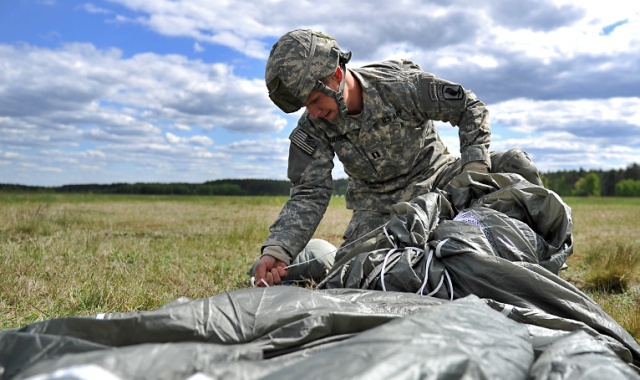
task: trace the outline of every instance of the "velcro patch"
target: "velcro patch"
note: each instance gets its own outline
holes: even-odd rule
[[[436,101],[438,100],[437,95],[437,85],[435,82],[431,82],[429,86],[429,94],[432,101]]]
[[[298,129],[292,134],[290,138],[291,142],[310,155],[313,154],[317,144],[315,140],[302,130]]]

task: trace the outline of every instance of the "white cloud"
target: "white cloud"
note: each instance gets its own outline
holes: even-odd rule
[[[496,104],[491,106],[493,128],[510,131],[509,136],[498,140],[494,138],[491,146],[492,150],[505,150],[515,147],[519,147],[530,153],[538,167],[544,171],[576,168],[598,168],[605,169],[620,168],[637,161],[640,156],[640,98],[625,98],[537,101],[520,98]]]
[[[223,147],[221,147],[221,151],[232,153],[247,155],[256,155],[265,156],[265,152],[271,155],[275,154],[286,157],[289,146],[289,141],[286,139],[265,139],[263,140],[243,140],[234,142]]]
[[[263,176],[282,179],[286,172],[287,143],[285,129],[291,129],[300,113],[283,115],[269,102],[261,76],[265,59],[274,40],[287,30],[305,26],[335,35],[343,48],[355,52],[351,67],[388,58],[411,58],[429,72],[464,85],[489,105],[494,132],[492,148],[498,149],[519,143],[531,151],[543,165],[569,167],[605,160],[604,165],[615,166],[638,160],[639,119],[640,14],[634,1],[585,2],[578,0],[497,0],[469,5],[465,0],[437,1],[402,0],[393,4],[380,0],[361,3],[356,13],[334,12],[345,4],[332,0],[324,2],[322,8],[311,2],[236,2],[205,0],[110,0],[97,5],[87,2],[75,16],[91,13],[91,18],[103,17],[106,22],[127,23],[127,28],[145,28],[161,38],[189,38],[184,55],[151,53],[146,46],[136,52],[99,48],[91,44],[69,42],[52,48],[15,44],[0,44],[0,157],[16,165],[3,165],[2,178],[25,182],[34,180],[23,167],[60,167],[64,175],[37,178],[48,183],[70,180],[158,180],[164,176],[206,180],[214,176]],[[457,153],[457,128],[442,127],[443,136],[453,152]],[[220,46],[237,51],[232,62],[222,53]],[[65,36],[52,29],[56,41]]]
[[[589,132],[590,135],[605,138],[617,138],[611,135],[611,127],[624,126],[631,135],[640,133],[640,97],[631,98],[588,99],[572,100],[554,100],[538,101],[522,98],[515,99],[491,105],[492,122],[506,126],[520,132],[533,133],[543,130],[557,129],[577,133]],[[609,126],[606,130],[603,126]]]
[[[79,6],[79,8],[89,13],[96,14],[111,14],[112,12],[107,9],[100,7],[97,6],[92,3],[86,3]]]
[[[178,144],[195,145],[204,147],[213,145],[214,144],[213,140],[206,136],[197,136],[183,137],[179,137],[169,132],[168,131],[165,135],[168,142],[172,144]]]
[[[105,158],[108,156],[104,153],[102,151],[90,149],[82,153],[87,156],[85,157],[90,157]]]
[[[69,44],[55,50],[26,45],[0,45],[0,66],[9,69],[0,71],[0,146],[4,151],[29,150],[28,154],[10,158],[15,160],[16,168],[3,173],[3,181],[27,179],[29,173],[19,172],[20,167],[49,168],[57,162],[63,167],[64,158],[78,154],[97,161],[90,164],[78,159],[62,170],[68,177],[70,170],[86,171],[87,164],[108,174],[109,168],[147,165],[144,176],[150,180],[166,175],[166,167],[161,170],[155,160],[166,160],[167,156],[178,155],[203,166],[193,172],[210,173],[209,169],[202,169],[214,160],[228,159],[227,155],[216,151],[211,135],[217,128],[228,129],[230,133],[277,132],[287,125],[269,101],[262,81],[236,76],[229,65],[221,63],[209,64],[176,55],[139,54],[124,58],[118,49],[102,50],[88,44]],[[40,176],[26,181],[59,181]],[[192,180],[209,180],[192,172]],[[45,148],[49,150],[47,158],[37,151]],[[95,177],[101,181],[115,177]]]
[[[16,153],[12,152],[8,152],[0,151],[0,158],[9,159],[17,158],[21,156],[20,155]]]

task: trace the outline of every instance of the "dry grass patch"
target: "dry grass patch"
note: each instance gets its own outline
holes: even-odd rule
[[[287,198],[283,197],[177,197],[50,194],[0,195],[0,287],[0,328],[12,328],[40,320],[66,316],[92,315],[97,313],[154,309],[182,296],[195,299],[249,286],[248,270],[257,257],[268,230]],[[347,221],[343,221],[344,200],[336,199],[338,206],[330,206],[326,221],[320,227],[317,235],[338,245]]]
[[[640,265],[640,245],[619,243],[603,244],[591,248],[586,252],[585,261],[586,268],[583,280],[585,289],[595,291],[609,293],[622,293],[628,290],[631,285],[637,283]]]
[[[639,276],[640,235],[637,230],[640,225],[640,198],[573,198],[569,197],[564,199],[572,207],[574,226],[574,253],[567,261],[569,268],[560,275],[585,291],[611,316],[640,342],[640,291],[637,284]]]

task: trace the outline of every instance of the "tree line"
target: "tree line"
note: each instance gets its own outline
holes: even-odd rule
[[[226,195],[230,196],[265,195],[289,195],[290,182],[285,180],[251,179],[225,179],[199,183],[131,183],[95,184],[74,184],[55,187],[46,187],[11,184],[0,184],[0,191],[22,192],[92,193],[115,194],[190,195]],[[569,170],[541,173],[542,180],[546,187],[562,196],[640,196],[640,166],[635,163],[624,169],[614,170]],[[346,192],[348,181],[345,177],[334,181],[334,195],[343,196]]]
[[[203,196],[210,195],[245,196],[280,195],[289,196],[290,182],[285,180],[253,179],[225,179],[198,183],[124,183],[102,184],[73,184],[56,187],[31,186],[15,184],[0,184],[0,191],[11,192],[38,192],[114,194],[167,195],[199,195]],[[336,195],[345,195],[348,179],[336,179],[334,183],[334,191]]]
[[[541,177],[545,186],[562,196],[640,196],[640,165],[633,163],[624,169],[612,170],[588,170],[581,169],[577,170],[542,173]]]

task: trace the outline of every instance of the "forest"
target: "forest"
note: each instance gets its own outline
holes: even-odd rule
[[[152,195],[199,195],[203,196],[212,195],[238,196],[249,195],[289,195],[290,182],[285,180],[253,179],[224,179],[197,183],[124,183],[102,184],[72,184],[55,187],[31,186],[16,184],[0,184],[0,191],[7,192],[34,192],[79,193],[129,194]],[[636,197],[640,196],[640,165],[633,163],[624,169],[612,170],[568,170],[540,173],[545,186],[562,196],[609,196]],[[334,179],[334,195],[341,196],[345,194],[348,182],[346,178]]]

